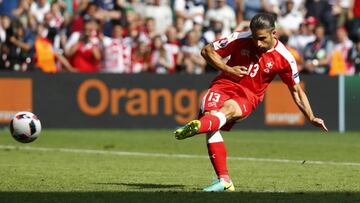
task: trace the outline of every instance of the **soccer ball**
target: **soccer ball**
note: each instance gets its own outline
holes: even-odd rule
[[[10,124],[10,131],[13,138],[17,141],[23,143],[29,143],[34,141],[39,135],[41,131],[41,123],[39,119],[38,119],[36,115],[30,112],[18,112],[11,121]]]

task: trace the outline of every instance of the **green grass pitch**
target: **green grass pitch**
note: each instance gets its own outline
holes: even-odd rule
[[[228,164],[230,174],[236,187],[236,193],[204,193],[200,190],[211,183],[215,175],[207,155],[204,136],[200,135],[183,141],[174,140],[172,130],[44,130],[38,140],[29,144],[21,144],[13,140],[5,128],[0,134],[0,202],[360,202],[360,133],[351,133],[341,134],[335,133],[283,131],[235,131],[223,134],[227,147],[229,159]]]

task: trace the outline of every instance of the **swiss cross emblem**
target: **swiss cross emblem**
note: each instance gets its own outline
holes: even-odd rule
[[[273,62],[267,62],[266,64],[266,68],[271,69],[273,66]]]

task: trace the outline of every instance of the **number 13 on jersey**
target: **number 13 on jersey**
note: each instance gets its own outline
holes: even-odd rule
[[[253,64],[255,63],[251,63],[248,69],[248,73],[252,78],[256,76],[256,75],[259,70],[259,64],[257,63]]]

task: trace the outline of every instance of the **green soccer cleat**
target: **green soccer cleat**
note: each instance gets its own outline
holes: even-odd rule
[[[186,124],[185,126],[181,127],[174,131],[175,137],[176,139],[180,140],[191,137],[197,134],[200,128],[200,124],[201,124],[199,120],[193,120]]]
[[[228,182],[226,181],[222,178],[221,178],[217,180],[211,185],[210,186],[203,189],[204,192],[231,192],[235,191],[235,188],[232,182],[233,181]]]

